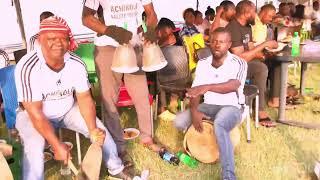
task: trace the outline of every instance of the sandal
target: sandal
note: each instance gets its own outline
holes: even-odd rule
[[[267,127],[267,128],[272,127],[276,127],[276,123],[272,121],[270,121],[272,120],[268,117],[264,118],[259,118],[259,121],[260,125]]]

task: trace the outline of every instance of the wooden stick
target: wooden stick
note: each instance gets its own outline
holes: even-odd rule
[[[71,160],[70,158],[68,161],[68,165],[73,173],[76,175],[78,175],[78,173],[79,173],[77,169]]]

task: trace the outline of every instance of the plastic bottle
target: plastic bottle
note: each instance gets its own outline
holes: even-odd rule
[[[180,151],[176,154],[180,161],[184,163],[186,165],[192,168],[194,168],[198,166],[198,161],[193,158],[192,158],[188,155]]]
[[[160,157],[164,160],[170,163],[171,164],[175,165],[175,166],[179,165],[180,160],[173,154],[172,154],[168,151],[165,149],[161,149],[159,152]]]
[[[292,45],[291,54],[294,58],[295,57],[300,55],[300,38],[298,34],[298,32],[294,32],[294,35],[292,39]]]

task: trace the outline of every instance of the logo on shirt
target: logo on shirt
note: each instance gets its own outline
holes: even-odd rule
[[[61,80],[59,79],[56,83],[57,86],[60,86],[61,84]]]
[[[109,8],[111,8],[111,17],[114,19],[123,19],[132,17],[136,17],[138,13],[137,8],[138,10],[138,5],[136,2],[135,4],[131,4],[117,5],[113,5]]]
[[[73,94],[75,90],[75,88],[71,87],[73,88],[61,90],[57,90],[49,93],[43,94],[42,95],[42,100],[45,101],[58,100],[66,98],[66,97],[73,96]]]

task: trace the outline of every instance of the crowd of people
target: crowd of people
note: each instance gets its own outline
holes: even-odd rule
[[[191,88],[186,90],[186,97],[190,99],[189,109],[177,114],[173,125],[182,132],[192,124],[198,132],[203,132],[202,120],[207,119],[213,121],[219,149],[222,169],[222,179],[231,180],[236,179],[233,149],[230,138],[229,133],[240,121],[245,101],[243,90],[245,83],[254,84],[259,90],[259,110],[258,115],[261,125],[268,127],[275,127],[276,123],[272,121],[265,109],[267,105],[271,107],[279,107],[280,65],[272,61],[272,55],[265,53],[264,48],[274,49],[278,47],[277,38],[273,32],[274,28],[288,25],[297,26],[301,25],[305,16],[305,6],[291,3],[281,3],[278,10],[271,4],[267,4],[261,7],[257,14],[255,4],[248,0],[244,0],[235,5],[232,1],[225,0],[214,10],[209,6],[204,14],[198,10],[188,8],[183,11],[182,16],[186,23],[180,28],[175,26],[172,20],[164,17],[158,20],[151,0],[133,0],[120,3],[115,0],[86,0],[83,7],[82,18],[83,25],[97,33],[94,42],[95,48],[94,57],[103,107],[101,120],[96,117],[95,101],[92,97],[85,65],[79,57],[72,52],[78,46],[66,21],[62,18],[50,12],[43,12],[40,16],[40,29],[30,40],[28,52],[16,65],[15,76],[19,105],[17,113],[16,127],[24,145],[23,162],[23,179],[30,180],[44,179],[44,168],[43,151],[46,142],[52,146],[55,159],[67,162],[70,156],[70,152],[66,145],[59,140],[54,129],[60,127],[70,129],[80,133],[90,139],[92,143],[97,143],[102,146],[105,165],[108,169],[110,176],[127,180],[134,176],[127,171],[134,166],[129,156],[120,123],[120,118],[116,104],[120,85],[123,81],[136,109],[140,135],[140,143],[144,146],[157,153],[162,149],[161,145],[156,143],[152,136],[152,120],[150,114],[147,79],[145,71],[140,70],[134,73],[118,73],[111,70],[112,60],[117,47],[124,44],[131,44],[134,48],[138,64],[142,63],[142,44],[157,43],[161,48],[176,47],[184,47],[184,38],[198,34],[202,34],[211,54],[197,63]],[[320,17],[319,4],[316,0],[313,5],[314,10],[311,15],[315,27],[319,27]],[[167,106],[165,100],[161,105],[160,112],[165,111]],[[271,90],[267,89],[267,78],[271,78]],[[142,20],[146,25],[146,33],[141,30]],[[140,9],[144,9],[144,13],[141,17]]]

